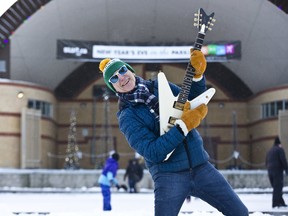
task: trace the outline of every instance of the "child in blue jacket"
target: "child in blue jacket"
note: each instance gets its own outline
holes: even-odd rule
[[[101,190],[103,197],[103,210],[106,211],[111,211],[112,207],[111,206],[111,194],[110,187],[113,186],[119,187],[118,182],[116,178],[117,172],[119,165],[118,166],[119,154],[117,153],[113,153],[111,157],[107,159],[101,175],[100,176],[98,180],[98,182],[101,188]]]

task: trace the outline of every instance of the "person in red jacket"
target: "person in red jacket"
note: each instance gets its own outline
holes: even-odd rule
[[[282,190],[283,188],[283,172],[285,171],[287,176],[288,170],[287,161],[284,149],[282,147],[279,137],[276,137],[274,141],[274,145],[273,146],[268,152],[266,156],[266,166],[268,170],[268,174],[269,180],[273,189],[272,203],[272,207],[287,207],[284,200],[282,196],[283,194]]]

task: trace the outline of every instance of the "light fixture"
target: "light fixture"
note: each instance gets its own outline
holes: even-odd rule
[[[21,99],[22,98],[24,97],[24,92],[23,91],[19,91],[17,94],[17,98]]]
[[[225,104],[221,102],[219,104],[218,102],[218,106],[220,109],[224,108]]]

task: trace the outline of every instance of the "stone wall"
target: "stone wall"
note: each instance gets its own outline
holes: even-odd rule
[[[101,170],[38,170],[5,169],[0,169],[0,188],[7,187],[34,188],[82,188],[84,187],[89,188],[97,185],[97,180],[100,174],[101,174]],[[268,178],[266,170],[248,170],[250,171],[242,170],[222,170],[220,171],[232,186],[234,188],[271,188]],[[145,170],[143,179],[141,181],[138,186],[141,188],[153,189],[153,182],[149,172]],[[124,183],[123,178],[125,170],[119,170],[118,173],[117,178],[120,184],[125,183],[127,186],[127,179]],[[287,185],[287,180],[285,177],[285,181],[284,185]]]

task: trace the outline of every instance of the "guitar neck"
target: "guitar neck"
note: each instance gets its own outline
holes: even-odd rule
[[[186,100],[187,101],[190,90],[192,83],[195,70],[189,60],[189,62],[186,69],[186,74],[185,74],[183,82],[181,86],[181,90],[178,97],[177,102],[181,104],[185,104]],[[198,34],[196,40],[194,44],[193,50],[197,50],[201,51],[202,46],[204,41],[205,36],[206,35],[198,31]]]
[[[202,46],[204,41],[205,36],[206,35],[200,32],[199,31],[196,39],[196,40],[194,44],[193,50],[197,50],[201,51]]]

